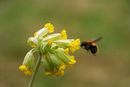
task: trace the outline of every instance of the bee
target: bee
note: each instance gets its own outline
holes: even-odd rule
[[[97,44],[96,46],[96,42],[100,41],[102,38],[103,37],[98,37],[97,39],[89,41],[83,41],[80,46],[88,51],[89,51],[94,55],[97,53],[98,49]]]

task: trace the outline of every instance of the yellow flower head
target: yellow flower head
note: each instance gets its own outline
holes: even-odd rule
[[[67,34],[65,29],[64,28],[61,32],[61,36],[63,40],[64,38],[66,41],[67,37]]]
[[[78,39],[74,40],[70,45],[70,48],[71,52],[74,52],[80,48],[80,39]]]
[[[48,23],[43,26],[47,29],[48,29],[49,33],[50,33],[54,32],[54,28],[53,24],[49,23]]]
[[[64,75],[64,71],[70,66],[71,66],[76,63],[75,57],[70,55],[69,49],[72,52],[74,52],[80,48],[80,41],[79,39],[73,40],[75,39],[68,39],[68,37],[65,29],[60,32],[62,33],[58,33],[50,34],[50,33],[54,32],[54,28],[53,24],[49,23],[46,23],[43,28],[34,33],[34,36],[29,38],[27,42],[32,48],[25,56],[23,62],[21,66],[19,66],[20,71],[21,71],[26,75],[32,75],[32,72],[33,74],[35,68],[34,66],[38,64],[36,62],[37,58],[37,57],[40,53],[41,59],[39,61],[43,67],[45,72],[45,75],[50,76],[60,76]]]

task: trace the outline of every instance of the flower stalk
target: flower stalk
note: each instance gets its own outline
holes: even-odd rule
[[[38,58],[35,66],[34,71],[32,74],[32,76],[28,85],[28,87],[32,87],[37,73],[41,62],[42,55],[40,54]]]

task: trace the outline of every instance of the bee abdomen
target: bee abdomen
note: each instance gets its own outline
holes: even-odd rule
[[[92,54],[96,54],[97,50],[97,46],[91,46],[91,48],[90,49]]]

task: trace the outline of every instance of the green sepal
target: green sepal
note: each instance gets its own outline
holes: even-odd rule
[[[46,72],[48,72],[52,71],[52,68],[46,55],[44,55],[43,57],[42,55],[41,63],[43,66]]]
[[[50,60],[52,61],[54,69],[53,68],[54,72],[57,72],[61,64],[62,66],[63,62],[54,54],[49,53]]]
[[[23,65],[26,65],[28,68],[33,69],[33,68],[35,64],[34,49],[31,50],[26,54],[24,58]]]
[[[40,29],[39,31],[37,31],[35,36],[38,40],[42,40],[42,38],[46,36],[48,33],[48,29],[44,28]]]
[[[42,42],[50,40],[50,41],[54,41],[60,39],[61,39],[61,34],[59,33],[55,33],[57,34],[53,34],[49,35],[41,40],[43,41]]]
[[[69,39],[65,40],[57,40],[53,42],[56,43],[59,47],[64,48],[68,48],[72,41],[74,41],[74,39]]]
[[[70,60],[69,56],[64,53],[64,49],[62,48],[58,48],[55,52],[56,56],[60,59],[66,64],[68,64],[68,63]]]

